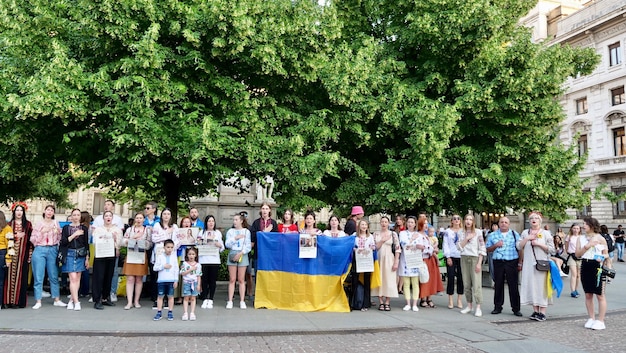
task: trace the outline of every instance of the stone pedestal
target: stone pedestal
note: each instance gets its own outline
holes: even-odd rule
[[[243,192],[237,188],[224,185],[220,185],[217,191],[218,196],[206,196],[202,198],[192,199],[190,205],[198,209],[200,219],[204,220],[207,215],[213,215],[216,220],[216,227],[224,232],[232,227],[232,221],[234,216],[241,212],[247,212],[247,219],[250,225],[259,215],[259,211],[263,202],[268,202],[272,207],[272,218],[276,218],[275,202],[271,197],[271,189],[268,187],[264,187],[255,182],[254,184],[247,187],[248,191]],[[251,183],[244,181],[244,188]]]

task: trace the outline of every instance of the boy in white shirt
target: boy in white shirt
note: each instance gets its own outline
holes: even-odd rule
[[[153,268],[155,272],[158,272],[158,277],[157,284],[158,288],[157,313],[153,320],[158,322],[162,317],[162,311],[164,295],[168,294],[168,305],[169,309],[167,319],[170,321],[174,320],[172,309],[174,306],[174,289],[178,286],[179,270],[178,260],[175,252],[174,251],[174,242],[170,239],[164,240],[164,253],[157,256]]]

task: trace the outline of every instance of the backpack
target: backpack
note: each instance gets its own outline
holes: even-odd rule
[[[357,281],[357,283],[356,288],[353,288],[353,294],[352,298],[351,307],[354,310],[359,310],[363,308],[364,306],[365,301],[364,294],[364,285]]]
[[[605,239],[607,243],[607,249],[609,253],[614,251],[615,249],[614,243],[613,240],[609,234],[601,234]]]

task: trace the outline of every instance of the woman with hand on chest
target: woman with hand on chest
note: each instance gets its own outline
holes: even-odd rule
[[[89,268],[89,249],[88,228],[80,223],[81,217],[81,211],[78,209],[73,209],[70,216],[71,224],[63,226],[59,250],[63,255],[62,273],[69,273],[71,299],[67,306],[68,310],[81,311],[81,305],[78,296],[82,272]]]

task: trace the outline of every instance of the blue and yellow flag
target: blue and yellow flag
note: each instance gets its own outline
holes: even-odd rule
[[[333,238],[322,236],[317,237],[317,259],[299,258],[299,234],[267,233],[260,231],[257,235],[257,244],[259,252],[259,257],[257,266],[256,283],[255,308],[280,309],[298,311],[318,311],[349,312],[350,308],[342,284],[342,279],[347,273],[351,260],[354,243],[354,237]]]

